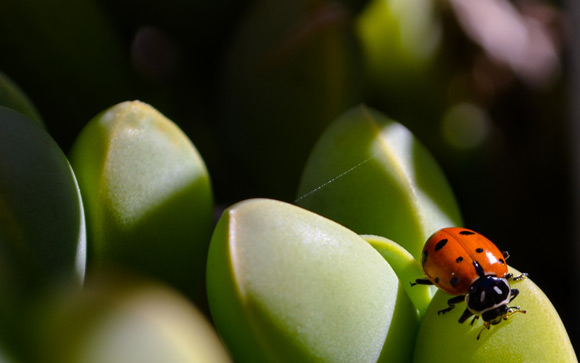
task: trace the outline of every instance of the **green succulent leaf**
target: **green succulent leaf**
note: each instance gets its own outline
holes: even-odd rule
[[[97,265],[116,264],[145,272],[168,281],[189,294],[194,294],[202,283],[205,269],[205,261],[213,224],[213,201],[208,173],[203,161],[194,146],[176,125],[149,105],[136,101],[122,103],[108,109],[91,120],[79,136],[71,152],[71,161],[77,175],[86,207],[90,263]]]
[[[378,112],[362,105],[349,111],[334,122],[321,137],[312,152],[304,170],[298,194],[297,204],[331,219],[360,234],[372,234],[386,237],[398,243],[418,260],[424,244],[430,234],[443,227],[461,225],[461,219],[457,204],[442,171],[432,156],[407,128]]]
[[[17,295],[65,281],[80,285],[84,278],[86,255],[85,224],[80,193],[73,172],[65,155],[47,132],[34,121],[23,114],[7,108],[0,106],[0,296],[8,292]]]
[[[490,330],[481,332],[483,328],[481,321],[476,322],[470,327],[470,320],[460,325],[458,320],[465,308],[465,304],[459,304],[452,311],[439,316],[438,311],[447,307],[447,301],[451,296],[439,291],[435,295],[425,315],[418,334],[415,346],[414,362],[444,363],[467,362],[500,362],[504,361],[515,362],[577,362],[576,356],[560,317],[545,294],[528,278],[522,281],[512,283],[512,288],[519,289],[519,294],[510,305],[521,307],[525,314],[517,313],[496,325],[491,326]],[[510,272],[517,276],[520,272],[510,267]],[[480,340],[475,339],[481,331]]]
[[[266,199],[254,199],[241,202],[226,210],[219,221],[213,236],[208,257],[207,288],[212,317],[220,334],[224,339],[236,361],[245,362],[278,361],[283,362],[314,361],[373,362],[380,361],[409,362],[418,319],[416,312],[388,263],[366,242],[353,232],[325,218],[290,204]]]
[[[411,254],[398,244],[386,238],[372,235],[362,235],[363,238],[380,253],[394,270],[401,282],[403,288],[418,311],[420,316],[423,316],[428,307],[432,297],[437,289],[433,286],[421,285],[412,286],[410,282],[414,282],[418,278],[424,278],[424,273],[420,264]]]
[[[186,299],[175,291],[161,284],[129,277],[118,272],[99,275],[90,277],[84,290],[79,293],[65,293],[46,301],[45,305],[39,313],[40,318],[36,325],[39,342],[35,352],[37,361],[53,363],[66,363],[83,362],[87,363],[110,362],[136,363],[149,362],[170,362],[181,363],[198,362],[219,363],[232,361],[214,329],[203,315]]]

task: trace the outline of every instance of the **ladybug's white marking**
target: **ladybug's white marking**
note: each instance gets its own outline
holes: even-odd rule
[[[493,290],[479,290],[473,294],[469,293],[465,295],[465,300],[468,309],[475,315],[482,315],[486,312],[493,310],[503,305],[507,305],[510,301],[511,293],[511,289],[509,283],[504,279],[500,279],[497,282],[500,286],[493,286]],[[476,305],[480,303],[485,303],[486,291],[490,291],[492,294],[496,293],[498,298],[505,297],[502,301],[498,301],[497,303],[490,306],[478,306]],[[475,304],[473,304],[477,301],[471,301],[470,303],[470,298],[475,299],[481,300]],[[506,292],[502,291],[501,285],[505,286]],[[479,307],[482,310],[478,310]],[[473,305],[477,306],[475,307]]]

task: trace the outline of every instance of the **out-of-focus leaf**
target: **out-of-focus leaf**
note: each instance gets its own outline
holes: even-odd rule
[[[80,193],[73,172],[65,155],[46,131],[34,121],[19,112],[0,106],[0,295],[8,293],[11,299],[22,294],[27,295],[37,289],[63,282],[81,284],[84,278],[86,254],[85,223]]]
[[[227,56],[221,100],[224,117],[230,135],[229,150],[235,160],[230,177],[236,183],[267,196],[287,200],[291,199],[298,183],[301,168],[306,160],[310,149],[324,128],[339,114],[359,101],[359,83],[356,44],[349,24],[348,13],[339,3],[323,0],[258,1],[245,17]]]
[[[85,120],[99,110],[121,100],[133,97],[128,52],[123,51],[122,44],[97,0],[7,0],[0,2],[0,34],[5,34],[0,39],[0,46],[3,55],[0,60],[0,69],[14,78],[34,101],[36,106],[43,111],[43,117],[54,138],[64,147],[68,146],[81,128]]]
[[[34,352],[37,361],[56,363],[112,363],[116,362],[123,363],[171,362],[178,363],[203,362],[214,363],[231,361],[224,347],[213,328],[201,313],[182,296],[161,284],[133,279],[116,272],[115,274],[94,276],[90,278],[83,292],[75,294],[67,293],[47,301],[38,316],[42,317],[35,323],[35,333],[38,334],[39,343]]]
[[[444,57],[451,53],[444,48],[444,28],[441,13],[436,0],[371,0],[355,18],[355,30],[360,43],[367,88],[366,100],[398,120],[404,121],[407,126],[412,126],[429,134],[437,127],[437,122],[448,101],[446,89],[449,85],[453,63],[445,61]]]
[[[372,0],[367,5],[362,13],[357,16],[356,23],[357,34],[361,42],[366,65],[370,74],[369,81],[373,83],[378,83],[388,87],[389,83],[404,87],[405,81],[416,80],[431,68],[440,46],[442,35],[442,27],[438,18],[434,1],[430,0]]]
[[[0,72],[0,105],[17,111],[22,113],[38,123],[42,126],[44,126],[42,119],[35,107],[24,92],[7,76],[4,73]]]

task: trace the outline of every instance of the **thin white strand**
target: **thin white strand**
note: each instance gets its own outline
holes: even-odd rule
[[[296,203],[311,195],[316,192],[317,192],[335,181],[345,176],[369,161],[374,157],[372,156],[371,156],[366,159],[362,161],[354,166],[338,175],[312,190],[304,194],[294,201],[294,203]]]

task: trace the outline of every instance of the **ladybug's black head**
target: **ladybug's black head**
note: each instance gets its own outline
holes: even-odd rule
[[[483,276],[474,281],[469,290],[466,296],[466,301],[468,309],[475,315],[480,315],[484,321],[494,325],[500,322],[509,310],[508,304],[511,298],[511,287],[506,279],[493,276]]]

